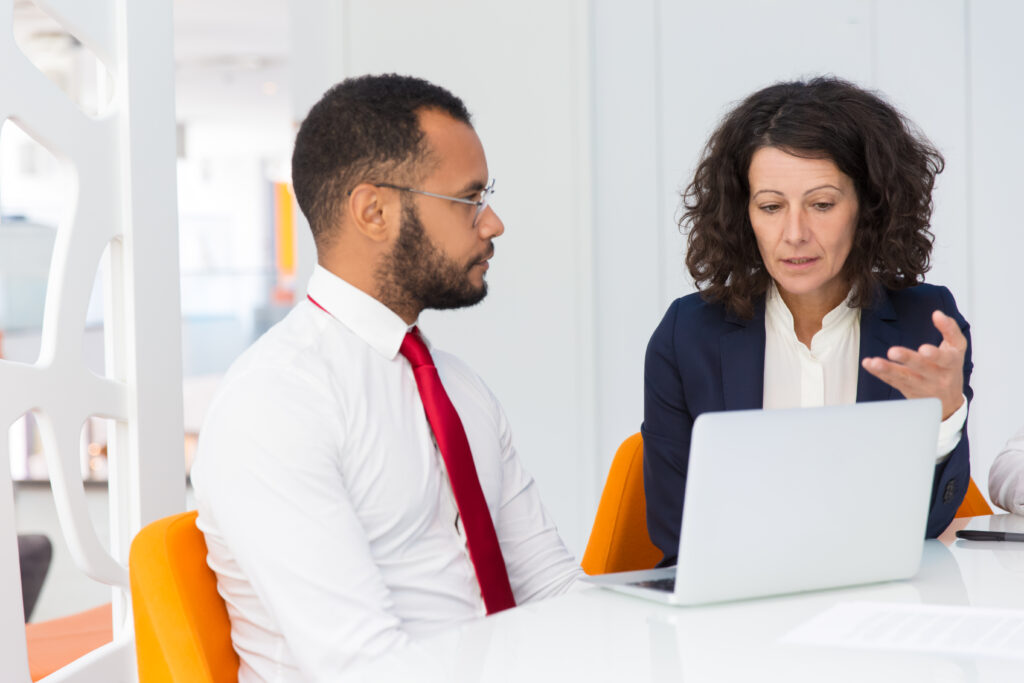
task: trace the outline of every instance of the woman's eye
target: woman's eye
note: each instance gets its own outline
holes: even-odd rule
[[[812,206],[816,209],[820,211],[826,211],[833,207],[835,203],[829,202],[815,202]]]
[[[767,213],[774,213],[778,211],[781,207],[777,204],[765,204],[767,205],[762,205],[758,208]]]

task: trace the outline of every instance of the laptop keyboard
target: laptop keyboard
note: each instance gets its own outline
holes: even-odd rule
[[[667,592],[674,592],[675,584],[675,577],[661,579],[641,581],[630,584],[635,586],[657,590]]]

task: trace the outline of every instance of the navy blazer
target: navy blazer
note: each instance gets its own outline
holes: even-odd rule
[[[644,470],[648,531],[653,542],[664,554],[663,564],[673,562],[677,553],[693,420],[704,412],[763,408],[765,338],[765,298],[758,300],[753,318],[747,321],[726,311],[722,304],[705,302],[698,293],[675,300],[651,337],[646,353],[643,426]],[[859,357],[885,357],[890,346],[899,345],[914,349],[925,343],[939,345],[943,339],[930,318],[936,308],[954,318],[969,341],[964,364],[964,393],[969,402],[973,395],[969,382],[972,369],[969,326],[960,314],[951,293],[944,287],[923,284],[902,290],[880,290],[874,305],[861,312]],[[948,458],[936,467],[926,537],[935,537],[949,525],[966,493],[970,477],[969,447],[965,422],[960,442]],[[859,367],[856,402],[900,399],[903,394]],[[866,506],[879,503],[865,499]]]

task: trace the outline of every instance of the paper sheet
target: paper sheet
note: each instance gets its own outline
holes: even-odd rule
[[[836,605],[797,627],[781,637],[780,642],[863,649],[917,651],[1024,659],[1024,610],[1016,610],[873,602],[847,602]]]

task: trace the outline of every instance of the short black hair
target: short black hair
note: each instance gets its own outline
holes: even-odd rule
[[[753,315],[755,299],[766,292],[771,280],[761,258],[748,214],[749,192],[748,172],[754,152],[765,147],[775,147],[794,156],[829,159],[854,182],[858,201],[858,215],[853,247],[842,269],[853,290],[852,306],[869,307],[879,285],[897,290],[918,284],[928,269],[933,238],[930,228],[934,179],[944,169],[943,157],[917,128],[881,96],[837,77],[822,76],[808,80],[776,83],[750,95],[727,114],[708,141],[693,180],[683,193],[683,210],[680,226],[688,235],[687,267],[706,300],[723,302],[730,310],[747,319]]]
[[[299,128],[292,157],[292,182],[298,204],[308,221],[319,249],[327,246],[333,236],[339,210],[353,188],[361,182],[407,182],[429,155],[419,123],[419,112],[430,109],[439,111],[471,126],[470,115],[462,100],[443,88],[419,78],[394,74],[381,74],[347,79],[330,88],[312,108]]]

